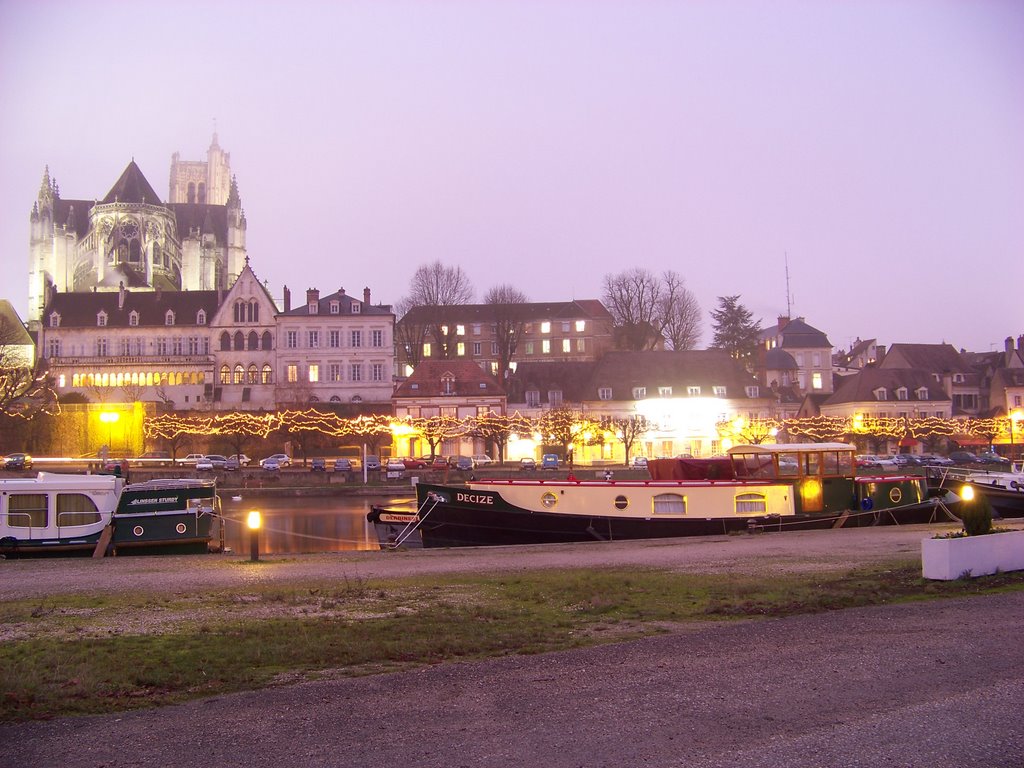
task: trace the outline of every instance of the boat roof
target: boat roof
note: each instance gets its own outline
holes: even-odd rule
[[[118,489],[124,480],[113,475],[93,474],[79,474],[39,472],[35,477],[27,477],[7,478],[0,480],[0,487],[9,489],[13,488],[48,487],[70,489],[97,490]]]
[[[854,452],[857,448],[851,444],[836,442],[824,442],[822,443],[800,443],[778,444],[744,445],[735,446],[727,450],[729,454],[770,453],[810,452],[821,451],[845,451]]]

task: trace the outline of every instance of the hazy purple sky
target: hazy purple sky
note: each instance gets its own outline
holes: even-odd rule
[[[133,156],[157,192],[166,197],[171,153],[203,160],[215,125],[238,179],[247,219],[250,263],[272,292],[371,288],[374,301],[393,303],[405,294],[416,266],[437,259],[464,267],[480,296],[496,283],[514,283],[536,302],[600,297],[602,276],[633,266],[680,272],[707,314],[721,295],[736,294],[767,325],[787,309],[784,258],[788,253],[792,310],[844,348],[857,336],[889,342],[942,342],[983,352],[1024,331],[1024,2],[905,0],[842,2],[399,2],[36,2],[0,0],[0,294],[26,311],[29,214],[47,163],[65,198],[102,198]]]

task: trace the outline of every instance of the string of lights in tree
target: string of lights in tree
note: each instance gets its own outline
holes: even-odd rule
[[[269,437],[274,432],[294,433],[313,432],[337,438],[377,435],[419,435],[441,440],[472,436],[488,439],[507,439],[515,435],[540,435],[541,439],[558,443],[587,442],[606,432],[616,433],[616,420],[595,421],[574,410],[566,408],[547,411],[536,417],[523,416],[518,411],[508,415],[401,417],[378,415],[349,418],[316,409],[279,411],[270,413],[230,412],[213,415],[187,415],[165,414],[145,419],[144,432],[147,439],[172,439],[186,435]],[[820,442],[861,435],[889,439],[948,437],[960,434],[984,438],[989,441],[1010,433],[1011,420],[1007,417],[958,419],[890,417],[880,418],[857,415],[852,417],[819,416],[783,419],[758,419],[718,422],[717,427],[720,436],[754,442],[784,432],[790,439]]]

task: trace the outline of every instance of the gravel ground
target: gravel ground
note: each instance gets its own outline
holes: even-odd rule
[[[1020,659],[1024,612],[1024,592],[962,599],[856,609],[762,621],[688,625],[669,635],[561,653],[439,665],[414,671],[291,685],[146,711],[0,726],[0,766],[302,766],[588,766],[780,766],[944,768],[1022,768],[1024,740],[1017,720],[1024,709],[1024,675]],[[689,570],[776,573],[889,561],[918,553],[921,539],[935,527],[905,527],[585,545],[290,557],[253,565],[236,558],[124,558],[102,561],[8,561],[0,564],[0,598],[115,589],[194,591],[197,584],[224,586],[294,579],[407,577],[464,570],[486,571],[571,566],[643,564]]]

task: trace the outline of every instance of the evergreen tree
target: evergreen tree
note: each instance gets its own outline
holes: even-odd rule
[[[740,295],[718,297],[718,307],[711,311],[714,335],[711,348],[726,350],[736,359],[746,359],[752,355],[758,344],[758,335],[761,329],[759,320],[754,322],[751,312],[739,301]]]

